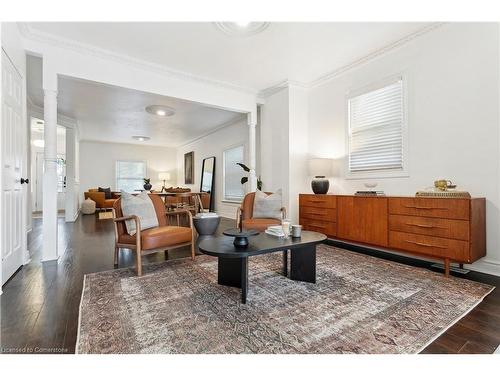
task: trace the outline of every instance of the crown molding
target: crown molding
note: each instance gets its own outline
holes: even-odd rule
[[[349,71],[391,52],[443,26],[447,22],[434,22],[400,39],[374,51],[343,66],[333,71],[327,73],[310,82],[302,82],[290,80],[284,80],[261,90],[241,86],[227,82],[210,79],[169,68],[162,65],[149,62],[129,56],[113,52],[97,47],[33,29],[28,23],[20,22],[18,27],[23,37],[44,44],[48,44],[57,47],[113,61],[146,70],[166,75],[176,79],[194,82],[233,90],[249,94],[255,95],[260,99],[264,99],[290,86],[300,87],[306,89],[314,88],[342,75]]]
[[[257,95],[258,91],[257,89],[245,87],[227,82],[207,78],[169,68],[163,65],[154,63],[139,59],[126,55],[114,52],[88,44],[76,41],[34,29],[26,22],[17,23],[19,31],[24,38],[40,43],[49,45],[71,51],[104,59],[109,60],[141,69],[169,76],[176,79],[198,83],[242,92],[248,94]]]
[[[367,63],[377,58],[387,54],[411,42],[416,39],[429,33],[437,29],[446,24],[445,22],[434,22],[400,39],[374,51],[348,64],[333,71],[323,75],[307,84],[309,88],[313,88],[323,84],[349,71]]]
[[[246,124],[246,114],[239,116],[234,119],[227,121],[219,125],[215,128],[204,133],[196,137],[177,146],[175,147],[184,147],[189,145],[207,136],[217,132],[218,131],[235,124],[245,121],[245,126]]]
[[[262,90],[258,93],[258,97],[264,99],[275,94],[276,93],[288,87],[289,82],[287,81],[289,80],[284,80],[266,88]]]
[[[263,90],[261,90],[258,94],[258,98],[264,99],[286,88],[293,87],[297,87],[305,89],[309,89],[309,85],[306,83],[301,82],[297,81],[288,80],[284,80]]]
[[[303,82],[287,80],[282,81],[258,92],[258,97],[264,99],[290,86],[300,87],[306,89],[310,89],[321,85],[346,73],[351,70],[389,53],[411,42],[416,39],[429,33],[437,29],[446,24],[446,22],[434,22],[402,38],[383,47],[373,51],[368,54],[345,65],[335,70],[325,74],[310,82]]]

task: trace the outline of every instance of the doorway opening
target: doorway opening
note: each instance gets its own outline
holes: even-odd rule
[[[44,162],[44,120],[36,117],[30,117],[31,144],[31,180],[33,183],[31,184],[32,210],[32,218],[41,218],[43,211],[43,184]],[[66,176],[66,127],[59,125],[57,127],[57,176],[58,182],[57,189],[58,193],[57,200],[58,216],[64,216],[65,212]]]

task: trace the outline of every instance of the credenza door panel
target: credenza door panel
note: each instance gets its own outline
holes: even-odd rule
[[[337,237],[348,240],[382,246],[388,246],[388,207],[387,198],[379,197],[337,196]]]

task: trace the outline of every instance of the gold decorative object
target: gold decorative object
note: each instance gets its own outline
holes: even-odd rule
[[[447,191],[448,189],[452,189],[456,188],[456,186],[452,181],[441,179],[443,180],[438,180],[434,181],[434,187],[442,191]]]
[[[450,198],[471,198],[471,197],[470,193],[463,191],[417,191],[415,195],[417,197],[429,197]]]
[[[434,187],[430,187],[425,190],[417,191],[415,195],[417,197],[428,197],[451,198],[471,198],[470,192],[462,191],[458,191],[454,189],[458,186],[450,180],[443,179],[434,181]]]

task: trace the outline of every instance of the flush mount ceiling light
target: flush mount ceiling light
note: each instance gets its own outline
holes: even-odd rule
[[[214,23],[216,27],[227,35],[244,37],[254,35],[262,32],[268,28],[270,23],[268,22],[253,22],[240,21],[236,22],[216,22]]]
[[[146,136],[132,136],[132,138],[141,142],[142,142],[150,140],[150,137]]]
[[[150,105],[145,108],[146,112],[147,112],[151,114],[164,117],[173,116],[175,113],[175,109],[164,105]]]

